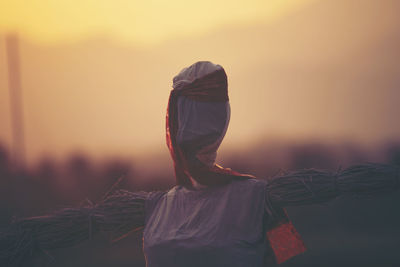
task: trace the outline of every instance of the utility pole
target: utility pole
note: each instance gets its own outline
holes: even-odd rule
[[[20,63],[19,40],[17,34],[8,34],[6,37],[6,47],[8,67],[8,79],[10,99],[11,115],[12,143],[12,158],[14,163],[18,169],[25,167],[25,144],[23,111],[22,92],[21,82]]]

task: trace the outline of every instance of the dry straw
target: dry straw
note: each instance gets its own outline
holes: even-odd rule
[[[352,166],[342,171],[334,173],[326,171],[313,169],[309,169],[291,172],[281,176],[274,177],[267,185],[267,195],[272,205],[275,205],[283,207],[322,203],[333,199],[340,195],[348,195],[356,197],[370,197],[396,191],[399,187],[400,166],[386,164],[369,163]]]
[[[46,250],[72,246],[89,239],[94,234],[101,232],[107,233],[113,239],[122,237],[129,232],[140,229],[144,224],[144,204],[147,193],[135,193],[123,190],[118,190],[97,204],[92,204],[88,202],[83,206],[75,208],[65,208],[48,215],[21,219],[13,221],[8,229],[0,233],[0,266],[21,266],[24,261],[41,252],[48,254]]]

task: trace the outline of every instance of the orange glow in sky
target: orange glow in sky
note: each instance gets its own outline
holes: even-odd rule
[[[11,30],[20,32],[39,42],[53,42],[78,39],[83,37],[107,34],[129,42],[145,45],[184,35],[192,35],[202,33],[230,24],[252,23],[259,21],[267,22],[282,16],[293,10],[313,0],[250,0],[246,1],[238,0],[224,1],[208,0],[198,1],[176,0],[150,0],[146,1],[136,0],[38,0],[31,1],[20,0],[0,1],[0,31],[7,31]]]

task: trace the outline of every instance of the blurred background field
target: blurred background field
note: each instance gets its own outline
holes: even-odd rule
[[[230,126],[217,160],[223,166],[253,174],[262,179],[267,179],[283,171],[306,168],[335,170],[366,161],[400,164],[400,60],[400,21],[398,17],[400,2],[396,0],[330,0],[208,1],[196,2],[173,0],[167,1],[112,1],[72,0],[0,1],[0,225],[5,226],[13,216],[19,217],[43,214],[61,207],[77,205],[86,199],[97,201],[121,175],[126,175],[120,187],[131,190],[166,190],[174,184],[172,165],[165,143],[165,112],[172,79],[182,68],[200,60],[209,60],[222,65],[227,71],[232,114]],[[288,213],[304,238],[309,251],[281,266],[400,266],[400,257],[397,251],[400,246],[400,195],[393,194],[383,197],[365,200],[341,198],[324,205],[289,208]],[[137,233],[111,246],[102,235],[77,247],[49,252],[52,256],[43,255],[34,260],[37,266],[144,266],[144,260],[141,250],[141,235]]]

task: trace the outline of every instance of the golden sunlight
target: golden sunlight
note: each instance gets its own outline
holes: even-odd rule
[[[14,0],[0,2],[0,31],[17,31],[38,42],[52,43],[56,42],[69,41],[102,34],[108,34],[121,40],[144,45],[152,44],[184,35],[193,35],[231,24],[253,23],[257,21],[267,22],[280,17],[313,0],[272,0],[266,1],[258,0],[240,1],[242,0],[220,1],[209,0],[199,1],[172,0],[168,1],[160,0],[141,1],[137,0],[117,0],[113,1],[103,0],[38,0],[34,1]]]

